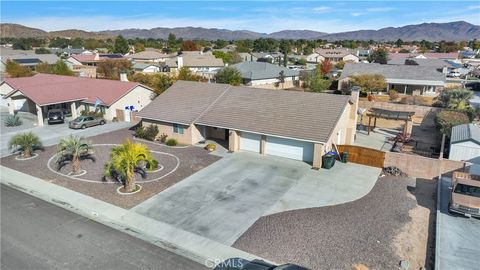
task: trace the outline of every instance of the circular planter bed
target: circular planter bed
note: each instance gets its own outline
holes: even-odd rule
[[[123,185],[117,188],[117,190],[116,190],[118,194],[123,195],[132,195],[137,193],[141,191],[142,190],[142,186],[137,184],[135,184],[136,188],[133,192],[127,192],[123,191],[125,190]]]
[[[86,174],[87,172],[87,171],[82,169],[81,171],[80,169],[80,171],[76,173],[72,172],[68,173],[68,176],[74,177],[78,177]]]
[[[22,161],[33,159],[37,157],[38,157],[39,154],[37,153],[33,153],[33,155],[29,157],[25,158],[25,157],[22,156],[24,155],[18,155],[14,158],[17,160]]]

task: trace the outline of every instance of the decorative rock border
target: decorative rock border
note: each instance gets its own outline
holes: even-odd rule
[[[125,196],[128,195],[132,195],[137,193],[141,191],[142,190],[142,186],[138,184],[135,184],[135,185],[137,188],[138,189],[133,192],[125,193],[126,192],[121,192],[120,189],[122,189],[124,186],[123,185],[117,188],[116,190],[117,194]]]
[[[86,174],[87,172],[87,171],[83,169],[77,174],[73,174],[73,172],[68,173],[67,175],[72,177],[75,178]]]
[[[32,156],[27,158],[23,158],[22,155],[17,155],[15,158],[15,160],[21,161],[25,161],[28,160],[33,159],[39,156],[39,154],[37,153],[33,153],[33,155]]]
[[[95,180],[85,179],[78,177],[87,173],[84,169],[85,173],[78,175],[71,175],[62,173],[52,168],[51,165],[52,160],[57,156],[53,155],[47,162],[47,167],[50,171],[54,173],[71,179],[90,183],[101,184],[119,184],[115,181],[111,181],[107,182]],[[169,172],[159,177],[153,179],[140,181],[142,183],[147,183],[157,181],[173,173],[177,170],[180,165],[180,161],[178,157],[172,154],[160,151],[150,150],[150,152],[162,155],[170,156],[176,159],[177,163],[175,167]],[[91,146],[117,146],[120,144],[94,144]],[[156,170],[149,172],[152,173],[161,171],[164,169],[164,165],[158,164],[159,168]]]

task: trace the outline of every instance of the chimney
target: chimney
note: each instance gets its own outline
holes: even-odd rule
[[[178,56],[177,59],[177,63],[178,69],[182,68],[183,66],[183,58],[182,56]]]
[[[125,72],[121,72],[120,75],[120,81],[127,82],[128,82],[127,74]]]

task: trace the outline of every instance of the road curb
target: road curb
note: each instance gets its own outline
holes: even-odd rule
[[[438,269],[437,270],[441,269],[439,264],[440,264],[439,252],[440,242],[440,236],[439,229],[441,221],[441,202],[442,182],[443,180],[441,175],[440,175],[437,182],[437,201],[436,208],[437,206],[436,215],[436,221],[435,228],[436,226],[435,233],[435,256],[434,269]]]
[[[252,254],[245,252],[195,234],[174,227],[170,225],[119,207],[43,180],[0,165],[0,183],[8,186],[93,220],[151,243],[162,248],[206,266],[210,268],[214,268],[214,263],[218,263],[228,258],[239,257],[250,260],[257,259],[268,261]]]

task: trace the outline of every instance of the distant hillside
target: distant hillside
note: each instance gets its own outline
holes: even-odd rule
[[[1,37],[18,37],[16,38],[25,37],[46,37],[48,34],[48,32],[39,29],[27,27],[22,25],[16,24],[15,24],[4,23],[0,24],[0,29]]]
[[[234,31],[225,29],[193,27],[162,28],[145,29],[136,29],[114,30],[102,31],[99,33],[114,35],[121,35],[128,38],[156,38],[167,39],[170,33],[176,34],[177,38],[190,39],[200,39],[215,40],[219,39],[226,40],[251,39],[255,39],[266,36],[265,34],[249,31]]]
[[[189,39],[201,39],[214,40],[218,39],[227,40],[252,39],[262,38],[289,39],[326,39],[330,41],[343,40],[360,40],[393,41],[399,39],[407,41],[418,40],[438,41],[443,40],[450,41],[480,39],[480,26],[470,24],[466,22],[460,21],[461,22],[439,23],[425,23],[417,25],[411,25],[400,27],[390,27],[377,30],[363,30],[328,34],[323,32],[319,32],[310,30],[285,30],[268,34],[245,30],[238,30],[234,31],[225,29],[193,27],[161,28],[161,27],[149,29],[135,29],[111,30],[96,32],[90,32],[74,29],[49,32],[16,24],[0,24],[1,37],[62,37],[103,38],[115,36],[120,34],[128,38],[157,38],[166,39],[170,33],[174,33],[178,38]]]
[[[468,40],[476,38],[480,38],[480,27],[463,21],[458,22],[442,23],[425,23],[417,25],[410,25],[396,28],[392,27],[384,28],[377,30],[364,30],[338,33],[326,35],[321,38],[331,41],[342,40],[364,40],[387,41],[391,41],[399,39],[406,41],[421,40],[436,41],[445,40],[449,41]]]

